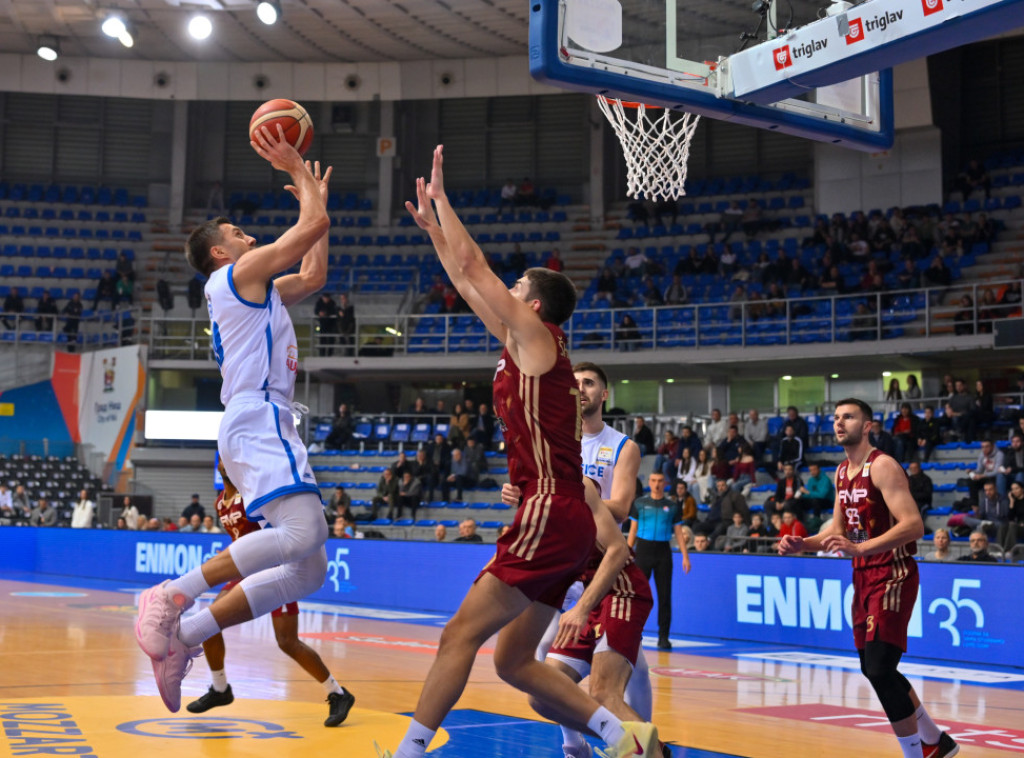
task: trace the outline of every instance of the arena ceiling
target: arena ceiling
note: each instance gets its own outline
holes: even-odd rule
[[[527,53],[529,0],[281,0],[282,16],[275,26],[266,26],[256,17],[257,0],[0,0],[0,52],[34,54],[43,35],[57,36],[64,56],[116,58],[131,60],[257,62],[365,62],[515,56]],[[742,31],[752,31],[758,20],[748,0],[677,0],[689,24],[685,37],[739,36]],[[100,32],[100,23],[110,12],[119,12],[134,28],[135,46],[129,50]],[[202,43],[191,39],[186,31],[186,20],[196,11],[207,12],[214,25],[213,35]],[[785,7],[796,6],[798,17],[812,18],[829,0],[794,0]],[[637,19],[641,9],[649,9],[649,0],[622,0],[625,13]]]

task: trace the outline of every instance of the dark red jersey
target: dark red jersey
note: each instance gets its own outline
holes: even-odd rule
[[[231,491],[226,490],[219,493],[215,505],[216,512],[222,526],[231,537],[233,541],[248,533],[260,530],[260,526],[247,518],[241,495],[232,489]],[[225,504],[224,494],[234,494],[229,501]]]
[[[557,359],[551,370],[538,377],[524,375],[505,349],[499,361],[493,383],[493,407],[506,441],[510,482],[524,491],[534,492],[540,480],[560,480],[559,484],[570,494],[582,498],[581,459],[582,416],[578,386],[573,373],[564,334],[557,326],[545,323],[557,345]]]
[[[843,461],[836,469],[836,488],[845,523],[846,536],[852,542],[859,543],[883,534],[895,526],[896,522],[885,502],[881,492],[871,481],[870,470],[875,461],[885,454],[877,449],[872,449],[858,474],[850,480],[847,475],[849,461]],[[891,550],[865,557],[854,557],[853,562],[854,569],[889,566],[895,564],[904,565],[916,552],[916,541],[912,541]]]

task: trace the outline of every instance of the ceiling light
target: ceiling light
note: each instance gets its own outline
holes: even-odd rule
[[[202,14],[196,14],[190,20],[188,24],[188,29],[189,33],[194,39],[203,40],[209,37],[212,32],[212,23],[208,17]]]
[[[621,381],[621,384],[629,384],[630,380],[626,379],[625,379]]]
[[[883,377],[889,377],[892,375],[890,371],[885,371],[881,373]]]
[[[783,381],[788,381],[792,380],[793,377],[790,375],[785,375],[781,377]]]
[[[830,375],[832,379],[837,379],[839,378],[839,374],[838,373],[834,373]]]
[[[275,0],[262,0],[257,6],[257,15],[260,21],[267,25],[272,25],[276,23],[281,13],[280,4]]]
[[[128,48],[132,48],[134,45],[134,39],[132,31],[126,28],[123,33],[118,36],[118,39],[124,47]]]
[[[668,378],[665,382],[670,384],[675,382],[675,379],[671,378]]]
[[[39,38],[37,53],[39,57],[47,61],[55,61],[59,56],[60,51],[58,38],[51,36],[43,36]]]
[[[393,327],[387,326],[389,327],[385,327],[385,332],[390,335],[398,337],[402,337],[402,332],[397,329]]]
[[[114,15],[110,15],[103,23],[101,27],[104,34],[115,39],[119,39],[126,31],[126,26],[124,21],[120,16]]]

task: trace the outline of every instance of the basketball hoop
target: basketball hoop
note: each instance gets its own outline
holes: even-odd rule
[[[622,146],[627,168],[627,194],[634,199],[676,199],[684,195],[690,144],[700,117],[690,113],[674,113],[669,109],[597,95],[598,105],[612,126]],[[660,116],[650,116],[647,111],[661,111]],[[636,113],[632,118],[626,112]]]

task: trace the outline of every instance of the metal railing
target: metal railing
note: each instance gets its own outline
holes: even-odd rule
[[[19,345],[38,344],[58,345],[66,349],[91,350],[134,344],[138,342],[141,311],[137,308],[95,313],[87,317],[71,317],[63,315],[12,313],[0,311],[0,343],[7,343],[17,350]]]

